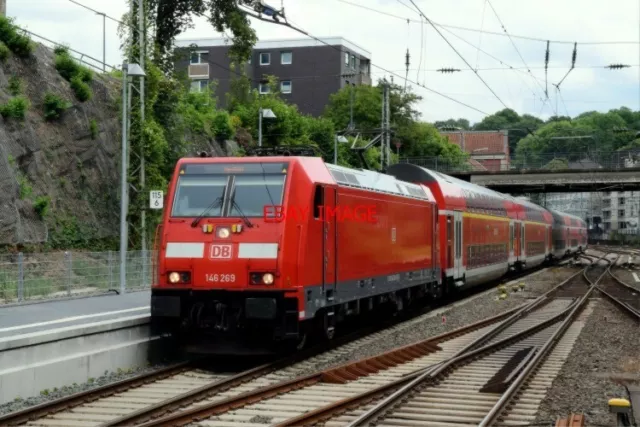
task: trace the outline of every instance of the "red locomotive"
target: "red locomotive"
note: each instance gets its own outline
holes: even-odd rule
[[[169,187],[163,221],[156,238],[157,258],[151,300],[152,323],[183,338],[192,335],[217,347],[229,342],[241,347],[282,342],[300,346],[312,331],[332,339],[337,324],[349,316],[380,313],[386,306],[398,310],[421,297],[440,298],[443,294],[499,278],[512,269],[533,268],[566,248],[573,251],[586,249],[586,231],[583,221],[430,170],[402,163],[389,168],[388,174],[346,168],[326,163],[320,157],[274,157],[212,158],[187,158],[179,160]]]

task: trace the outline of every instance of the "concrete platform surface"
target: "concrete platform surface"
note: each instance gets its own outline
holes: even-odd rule
[[[16,306],[0,307],[0,339],[49,330],[92,323],[150,314],[150,291],[142,291],[118,295],[107,295],[59,301],[50,301],[41,303]]]

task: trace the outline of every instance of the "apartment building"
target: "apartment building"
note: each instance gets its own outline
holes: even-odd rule
[[[297,106],[300,112],[316,117],[322,114],[331,95],[347,85],[371,84],[371,53],[354,43],[341,37],[328,37],[319,41],[307,38],[297,39],[263,40],[255,45],[250,60],[244,66],[253,88],[264,94],[269,92],[266,76],[271,75],[278,77],[280,93],[286,101]],[[228,53],[231,46],[227,40],[220,38],[208,39],[183,39],[176,42],[178,56],[176,66],[178,71],[185,71],[191,81],[191,90],[200,91],[213,81],[217,82],[216,95],[220,108],[226,105],[226,95],[230,90],[232,79],[238,76],[238,69],[232,69]]]

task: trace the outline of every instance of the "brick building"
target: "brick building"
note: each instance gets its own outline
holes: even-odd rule
[[[493,171],[508,170],[510,166],[510,162],[508,136],[508,131],[504,130],[500,131],[441,131],[440,134],[448,138],[450,142],[459,146],[462,150],[471,155],[470,163],[474,170],[486,170]]]

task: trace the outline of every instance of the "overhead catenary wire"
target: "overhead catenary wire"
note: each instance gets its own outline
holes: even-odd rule
[[[420,14],[436,31],[463,61],[472,71],[473,68],[468,62],[449,41],[438,29],[422,11],[417,5],[414,0],[409,0]],[[478,72],[474,70],[475,74],[490,91],[501,104],[507,109],[508,107],[489,85],[486,82],[478,73]]]
[[[517,46],[513,40],[492,4],[490,0],[486,0],[499,22],[505,34],[508,36],[511,43],[522,61],[531,77],[534,77],[526,62]],[[539,81],[535,77],[534,80],[541,88],[544,93],[545,89],[541,85]]]
[[[452,25],[433,22],[437,26],[447,28],[493,35],[507,37],[507,35],[503,33]],[[576,41],[571,41],[555,39],[536,37],[510,34],[511,37],[526,40],[542,42],[546,43],[547,41],[558,44],[574,44]],[[345,0],[335,0],[337,1],[374,12],[398,19],[406,20],[407,18],[355,3]],[[640,39],[637,41],[582,41],[577,43],[583,45],[608,45],[631,44],[640,44]],[[420,22],[416,20],[410,20],[416,22]]]
[[[241,9],[238,9],[240,12],[259,20],[273,24],[287,27],[319,42],[338,51],[343,52],[340,48],[336,47],[298,27],[286,22],[278,22],[265,19],[259,16]],[[489,116],[490,114],[477,108],[435,90],[412,80],[406,79],[409,82],[424,89],[465,107],[485,115]],[[386,73],[401,79],[405,79],[403,76],[371,62],[369,66],[377,68]]]
[[[480,31],[479,36],[478,47],[476,55],[476,72],[478,69],[479,65],[479,61],[480,47],[482,44],[482,37],[483,33],[481,32]],[[485,29],[484,28],[484,23],[486,8],[487,0],[483,0],[483,6],[481,24],[481,30]]]

